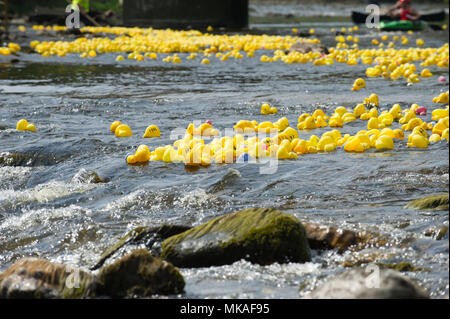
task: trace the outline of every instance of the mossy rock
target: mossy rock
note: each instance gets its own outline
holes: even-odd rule
[[[87,272],[61,264],[53,263],[43,259],[33,258],[24,258],[15,263],[0,275],[0,298],[13,299],[41,299],[64,298],[72,299],[94,297],[97,282],[95,276]]]
[[[449,194],[447,193],[448,194],[443,194],[431,196],[414,200],[410,202],[410,203],[406,205],[406,208],[413,208],[421,210],[449,210]]]
[[[288,262],[306,262],[311,260],[310,248],[307,241],[305,229],[301,222],[294,216],[274,209],[248,209],[215,218],[203,224],[177,235],[168,238],[162,244],[161,258],[165,259],[179,267],[204,267],[218,265],[230,264],[241,259],[247,260],[254,263],[265,265],[277,262],[281,263]]]
[[[185,285],[184,279],[178,270],[171,264],[158,258],[151,256],[147,249],[140,249],[134,251],[115,262],[100,269],[98,276],[99,282],[97,293],[101,295],[116,297],[148,297],[155,294],[177,294],[182,293]]]
[[[101,256],[99,260],[90,270],[95,270],[99,268],[122,247],[128,244],[136,244],[136,245],[144,243],[149,249],[156,243],[161,242],[169,237],[183,232],[191,228],[191,227],[179,225],[169,225],[165,224],[157,227],[147,226],[140,226],[130,231],[125,235],[120,238],[116,243],[105,251]]]

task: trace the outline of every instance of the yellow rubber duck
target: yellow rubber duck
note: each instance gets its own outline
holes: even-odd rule
[[[361,143],[359,136],[352,136],[354,137],[350,137],[346,143],[344,145],[344,150],[347,152],[354,152],[359,153],[364,152],[365,148],[364,147]]]
[[[377,150],[386,149],[390,150],[394,148],[394,144],[393,139],[391,136],[387,135],[380,135],[376,140],[375,146]]]
[[[289,122],[287,118],[285,117],[283,117],[274,123],[274,125],[280,132],[285,130],[288,126],[289,128]]]
[[[411,134],[409,138],[407,139],[411,141],[407,143],[408,148],[409,147],[424,148],[427,148],[429,144],[429,142],[428,138],[420,134]]]
[[[442,93],[438,96],[433,98],[433,103],[449,103],[449,91]]]
[[[426,68],[422,70],[420,76],[424,78],[432,77],[433,75],[429,69],[427,68]]]
[[[441,140],[441,136],[438,134],[435,133],[431,135],[429,139],[430,144],[431,143],[434,143],[439,141]]]
[[[149,138],[160,137],[160,132],[159,128],[155,125],[151,125],[147,127],[143,136],[143,138]]]
[[[441,135],[445,129],[449,128],[449,117],[444,117],[446,118],[441,118],[434,126],[432,130],[433,135],[435,133]]]
[[[379,99],[377,95],[373,93],[367,98],[365,98],[363,103],[367,105],[373,105],[377,107],[379,107]]]
[[[110,127],[110,131],[113,133],[114,133],[117,127],[122,124],[120,121],[115,121],[111,123]]]
[[[371,117],[368,122],[367,124],[367,128],[368,130],[377,129],[379,128],[379,122],[377,117]]]
[[[324,120],[328,120],[329,118],[324,112],[324,111],[320,109],[316,109],[313,113],[312,116],[314,120],[317,120],[319,116],[323,118]],[[300,120],[297,122],[301,122]],[[304,119],[303,117],[302,122]]]
[[[353,115],[357,118],[359,118],[362,114],[366,112],[366,109],[364,104],[359,104],[354,108],[353,113]]]
[[[255,128],[254,124],[250,121],[244,120],[240,120],[234,127],[235,130],[239,133],[250,133],[255,132]]]
[[[328,124],[325,119],[321,116],[318,116],[315,120],[315,124],[317,128],[325,127],[329,125]]]
[[[446,139],[448,143],[449,141],[449,128],[448,128],[444,130],[441,135],[441,139]]]
[[[331,127],[343,127],[343,120],[339,115],[335,113],[332,117],[330,117],[328,124]]]
[[[432,111],[432,118],[430,118],[434,121],[437,121],[441,119],[449,116],[449,110],[448,105],[446,109],[436,109]]]
[[[141,144],[137,149],[134,155],[129,155],[126,160],[128,164],[143,163],[148,162],[150,159],[150,151],[147,145]]]
[[[115,132],[115,136],[118,137],[128,137],[132,136],[132,132],[130,127],[129,126],[124,124],[120,124],[120,125],[116,127]]]
[[[276,114],[278,112],[277,108],[273,107],[266,103],[263,103],[261,107],[261,114],[264,115]]]
[[[316,123],[312,117],[313,116],[308,116],[305,120],[297,125],[297,128],[300,130],[314,129],[317,128]]]
[[[413,118],[406,124],[402,125],[402,130],[407,131],[411,131],[416,127],[420,126],[424,123],[423,122],[420,118]]]
[[[32,123],[28,123],[28,121],[24,119],[22,119],[18,121],[16,125],[16,130],[19,131],[28,131],[35,132],[36,130],[35,125]]]

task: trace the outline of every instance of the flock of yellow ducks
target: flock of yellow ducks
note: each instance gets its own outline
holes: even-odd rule
[[[127,156],[127,163],[132,164],[152,161],[183,162],[188,166],[207,166],[213,163],[232,163],[241,159],[258,158],[296,159],[300,155],[321,152],[331,152],[341,147],[346,152],[363,152],[368,149],[390,150],[394,148],[394,140],[405,140],[405,132],[410,132],[407,138],[407,147],[426,148],[430,144],[444,139],[449,141],[449,106],[434,110],[432,114],[432,123],[428,123],[415,115],[426,115],[426,108],[414,104],[403,110],[398,103],[379,114],[379,97],[373,93],[351,111],[341,105],[328,117],[322,109],[317,109],[311,114],[304,113],[299,116],[296,129],[291,126],[287,118],[283,117],[274,122],[238,121],[234,127],[235,135],[220,137],[220,133],[208,122],[196,127],[190,123],[184,136],[170,145],[158,147],[151,151],[147,145],[140,145],[134,154]],[[349,35],[336,36],[337,47],[330,48],[327,55],[316,52],[302,53],[288,50],[296,42],[320,43],[319,39],[307,39],[293,36],[245,35],[218,35],[196,31],[157,30],[152,28],[86,27],[80,31],[87,34],[104,34],[105,37],[80,37],[73,41],[41,42],[37,40],[30,42],[30,47],[44,57],[51,56],[63,57],[69,54],[79,54],[81,58],[92,58],[105,53],[118,53],[116,61],[127,59],[139,61],[159,59],[158,54],[169,54],[161,60],[168,63],[183,63],[180,54],[188,54],[185,59],[194,60],[203,55],[200,63],[209,64],[212,56],[222,61],[230,59],[253,58],[257,50],[273,51],[273,56],[261,55],[260,62],[309,63],[318,66],[345,63],[349,65],[365,64],[370,65],[365,72],[367,77],[381,77],[393,80],[403,78],[410,83],[418,83],[420,79],[433,76],[428,66],[449,67],[449,48],[448,43],[439,48],[423,48],[424,40],[417,39],[415,48],[395,48],[396,42],[404,46],[409,43],[407,36],[389,38],[386,34],[371,42],[379,48],[358,49],[359,38],[350,34],[358,27],[341,30]],[[342,135],[338,128],[357,120],[367,121],[367,130],[362,130],[352,136],[348,134]],[[132,136],[132,129],[127,125],[115,120],[109,128],[118,138]],[[307,139],[300,139],[297,131],[310,130],[324,127],[335,128],[319,136],[312,135]],[[7,55],[22,50],[18,44],[9,43],[7,47],[0,47],[0,55]],[[145,131],[143,138],[160,137],[160,129],[152,124]],[[278,109],[266,103],[261,106],[260,114],[271,115],[278,113]],[[17,130],[35,131],[35,126],[23,119],[17,123]],[[433,103],[449,104],[449,91],[434,98]],[[357,91],[367,86],[363,77],[354,81],[351,91]],[[44,30],[63,31],[64,27],[53,27],[33,26],[34,30],[40,31]],[[402,126],[397,129],[390,128],[395,120]],[[418,71],[415,62],[424,68]],[[212,140],[205,144],[204,136]],[[354,42],[351,46],[346,42]],[[22,26],[21,31],[27,30]]]

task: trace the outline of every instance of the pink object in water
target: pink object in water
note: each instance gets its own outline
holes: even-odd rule
[[[415,112],[417,115],[421,115],[422,116],[426,115],[427,111],[426,107],[420,107],[416,109]]]
[[[204,122],[210,125],[212,125],[212,124],[211,120],[206,120],[208,121]]]
[[[268,148],[266,144],[263,144],[262,146],[263,150],[267,150]]]
[[[445,83],[447,81],[445,77],[443,76],[441,76],[438,78],[438,82],[443,83]]]

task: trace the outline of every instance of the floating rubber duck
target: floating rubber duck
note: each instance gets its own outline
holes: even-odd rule
[[[325,119],[321,116],[318,116],[315,120],[315,124],[317,128],[325,127],[329,125],[328,124]]]
[[[276,157],[279,159],[294,159],[298,158],[298,156],[295,152],[291,152],[291,146],[289,140],[286,139],[282,141],[276,153]]]
[[[449,110],[448,105],[446,109],[436,109],[432,111],[432,115],[431,119],[434,121],[437,121],[441,119],[449,116]]]
[[[429,144],[429,142],[428,138],[420,134],[411,134],[410,137],[408,137],[409,142],[407,144],[408,147],[425,148],[427,148]]]
[[[441,137],[441,139],[446,139],[448,143],[449,141],[449,128],[447,128],[442,132]]]
[[[343,127],[343,123],[344,123],[343,119],[337,114],[336,113],[331,117],[330,118],[328,124],[331,127]]]
[[[370,118],[367,124],[367,129],[369,130],[374,129],[378,129],[379,127],[379,122],[377,117],[374,117]]]
[[[128,137],[132,136],[132,132],[130,127],[129,126],[124,124],[121,124],[117,126],[115,130],[115,136],[118,137]]]
[[[366,112],[366,109],[364,104],[359,104],[354,108],[353,113],[353,115],[357,118],[359,118],[362,114]]]
[[[372,105],[378,107],[379,107],[379,99],[377,95],[373,93],[367,98],[365,98],[363,103],[367,105]]]
[[[424,78],[432,77],[433,75],[429,69],[426,68],[422,70],[420,76]]]
[[[449,91],[442,93],[438,96],[432,99],[433,103],[449,103]]]
[[[279,131],[283,131],[284,130],[288,127],[289,127],[289,122],[287,118],[285,117],[283,117],[278,120],[278,121],[274,123],[274,125]]]
[[[120,121],[115,121],[111,123],[110,127],[110,131],[113,133],[114,133],[117,127],[122,124]]]
[[[446,118],[442,118],[433,126],[432,131],[433,135],[435,133],[441,135],[445,129],[449,128],[449,117],[444,117]]]
[[[359,153],[364,152],[365,149],[363,145],[361,145],[361,141],[359,137],[357,136],[352,136],[354,137],[350,137],[346,143],[344,145],[344,150],[347,152],[354,152]]]
[[[415,127],[420,126],[422,125],[423,121],[419,118],[412,118],[409,122],[401,126],[402,130],[407,131],[412,131]]]
[[[126,160],[128,164],[143,163],[148,162],[150,159],[150,151],[147,145],[141,144],[137,149],[134,155],[128,155],[126,159]]]
[[[160,137],[160,132],[159,128],[155,125],[151,125],[147,127],[143,136],[143,138],[149,138]]]
[[[390,150],[394,148],[394,144],[393,139],[391,136],[387,135],[381,135],[376,139],[375,148],[379,150],[385,149]]]
[[[312,116],[308,116],[305,120],[297,125],[297,128],[300,130],[314,129],[317,128],[316,123],[313,118]]]
[[[395,129],[393,130],[394,134],[394,137],[392,138],[397,139],[404,140],[405,137],[404,134],[403,130],[399,129]]]
[[[431,135],[429,139],[430,144],[431,143],[434,143],[439,141],[441,140],[441,136],[438,134],[435,133]]]
[[[36,130],[35,125],[32,123],[28,123],[28,121],[24,119],[22,119],[18,121],[16,125],[16,130],[19,131],[28,131],[35,132]]]
[[[322,117],[324,120],[328,120],[329,118],[324,112],[324,111],[320,109],[316,109],[311,116],[312,116],[315,121],[316,119],[317,121],[318,117]],[[301,122],[300,120],[297,122]],[[304,120],[303,118],[302,122]],[[305,114],[308,115],[310,114]]]
[[[351,90],[353,91],[357,91],[361,89],[361,88],[365,88],[366,87],[366,83],[364,79],[360,78],[359,78],[354,81],[353,86]]]
[[[416,117],[416,115],[414,111],[408,110],[404,115],[404,116],[399,119],[399,123],[401,124],[405,124],[409,122],[412,119]]]
[[[261,114],[264,115],[276,114],[278,112],[277,108],[273,107],[266,103],[263,103],[261,107]]]
[[[344,123],[351,122],[356,120],[356,118],[353,114],[353,113],[348,112],[342,115],[342,119]]]
[[[378,117],[378,121],[386,126],[390,126],[393,123],[394,119],[394,118],[390,113],[386,112],[387,113],[383,113]]]
[[[254,124],[250,121],[244,120],[240,120],[234,127],[235,130],[239,133],[251,133],[255,132],[255,128]]]
[[[337,146],[335,141],[334,138],[328,135],[324,135],[326,136],[322,136],[317,145],[317,149],[320,151],[330,152],[334,150]]]

